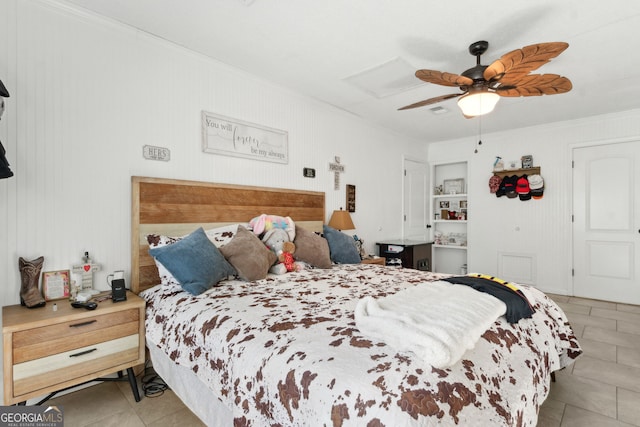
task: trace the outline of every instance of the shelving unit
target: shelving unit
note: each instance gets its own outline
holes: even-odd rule
[[[514,175],[518,176],[527,175],[533,175],[535,174],[540,175],[541,171],[541,167],[534,167],[530,168],[496,171],[492,171],[493,175],[500,176],[498,177],[503,178],[506,176],[510,176]]]
[[[467,226],[469,214],[468,207],[468,199],[466,191],[467,185],[467,162],[456,162],[452,163],[431,163],[431,181],[433,185],[430,198],[433,237],[432,254],[433,272],[459,274],[467,263]],[[443,192],[445,181],[457,183],[461,179],[465,181],[461,192],[439,194],[435,188],[440,186]],[[451,210],[455,219],[449,219]],[[445,214],[447,219],[442,219]],[[462,215],[463,219],[459,219]]]

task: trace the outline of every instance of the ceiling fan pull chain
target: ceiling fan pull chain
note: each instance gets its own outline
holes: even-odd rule
[[[481,137],[482,131],[481,125],[482,117],[483,116],[478,116],[478,121],[479,119],[478,126],[478,141],[475,148],[474,153],[478,154],[478,146],[482,145]]]

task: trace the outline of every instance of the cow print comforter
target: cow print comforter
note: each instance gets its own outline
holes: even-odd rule
[[[370,340],[359,332],[354,322],[354,309],[358,300],[364,296],[383,297],[410,286],[442,279],[440,274],[366,264],[311,270],[269,277],[257,282],[225,281],[201,295],[193,296],[181,290],[179,285],[159,285],[140,294],[147,301],[146,332],[148,340],[154,343],[177,364],[191,369],[211,391],[211,399],[219,399],[232,411],[235,426],[427,426],[436,425],[535,426],[539,407],[549,393],[550,373],[571,364],[582,351],[563,311],[539,290],[520,285],[535,310],[533,317],[511,325],[501,316],[482,336],[478,343],[450,368],[437,370],[409,353],[397,353],[383,343]]]

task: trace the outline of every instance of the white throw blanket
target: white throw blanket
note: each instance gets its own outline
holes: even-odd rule
[[[455,285],[442,281],[436,281],[417,285],[394,294],[377,300],[371,297],[366,297],[358,301],[355,311],[356,324],[361,333],[368,337],[378,339],[398,351],[411,351],[436,368],[446,368],[457,362],[468,349],[472,349],[480,337],[498,318],[506,312],[506,305],[496,298],[463,285]]]

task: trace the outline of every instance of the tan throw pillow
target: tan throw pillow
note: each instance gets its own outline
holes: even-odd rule
[[[250,231],[241,225],[239,225],[236,233],[232,240],[223,246],[219,248],[226,259],[236,270],[240,278],[248,281],[252,281],[264,279],[267,275],[269,268],[276,262],[277,258],[275,254],[271,251]]]
[[[295,248],[294,256],[296,260],[302,261],[318,268],[331,268],[332,264],[330,256],[329,246],[327,240],[313,232],[296,225],[295,229],[296,235],[294,240]]]

